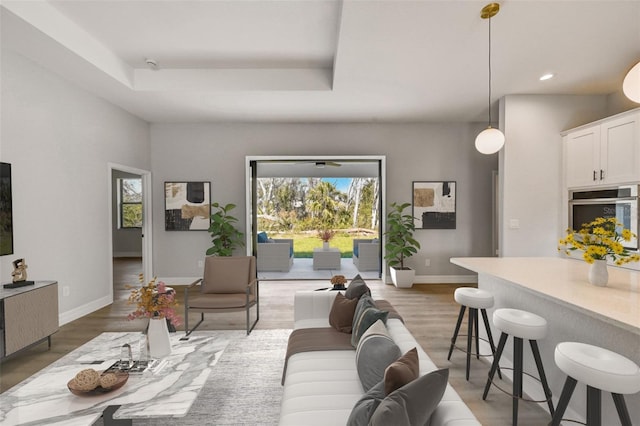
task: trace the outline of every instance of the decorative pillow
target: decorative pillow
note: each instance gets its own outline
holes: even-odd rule
[[[358,300],[356,299],[348,299],[339,292],[335,297],[329,316],[329,322],[332,327],[341,332],[346,333],[351,333],[354,313]]]
[[[389,395],[394,391],[414,380],[418,378],[419,374],[419,360],[416,347],[407,352],[401,357],[387,367],[384,373],[385,395]]]
[[[360,339],[364,332],[374,323],[380,318],[385,324],[388,316],[388,311],[382,311],[376,308],[373,299],[367,295],[363,295],[359,300],[355,311],[353,319],[351,343],[356,348]]]
[[[399,426],[422,425],[427,424],[433,412],[441,400],[447,385],[449,369],[440,369],[420,377],[388,395],[378,406],[371,417],[369,425],[376,426],[382,426],[395,425]]]
[[[367,426],[372,415],[380,403],[385,398],[384,389],[384,382],[380,381],[365,393],[355,405],[351,412],[351,413],[347,422],[347,426]]]
[[[268,242],[268,238],[267,233],[263,231],[257,234],[257,242],[260,243],[266,243]]]
[[[366,330],[359,341],[356,351],[356,365],[359,378],[364,390],[367,391],[378,383],[384,379],[385,369],[402,355],[399,348],[390,336],[385,325],[382,320],[378,320]]]
[[[345,296],[350,299],[359,299],[362,295],[366,294],[371,295],[370,289],[369,288],[359,274],[353,278],[348,287],[345,293]]]

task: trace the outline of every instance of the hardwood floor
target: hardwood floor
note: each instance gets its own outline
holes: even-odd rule
[[[408,328],[437,366],[450,368],[450,383],[468,405],[482,424],[495,426],[511,424],[511,398],[493,388],[485,402],[481,397],[489,368],[485,361],[472,360],[470,380],[465,381],[465,353],[454,351],[451,361],[447,361],[448,349],[460,306],[453,301],[453,292],[457,286],[449,284],[435,285],[416,285],[411,289],[399,289],[376,280],[366,280],[375,298],[386,299],[393,304],[403,317]],[[128,321],[125,316],[133,309],[125,303],[129,293],[124,284],[137,284],[141,267],[140,263],[129,259],[115,259],[114,264],[114,303],[91,314],[65,325],[53,337],[50,351],[45,342],[0,364],[0,392],[3,392],[104,331],[139,331],[143,326],[143,320]],[[329,285],[324,281],[261,281],[260,286],[260,320],[255,329],[287,329],[293,327],[293,294],[299,290],[312,290]],[[204,329],[243,329],[245,322],[244,312],[223,315],[215,314],[205,316],[205,321],[200,327]],[[550,416],[536,404],[522,402],[519,409],[519,424],[523,426],[548,424]],[[183,296],[183,289],[176,288],[180,303]],[[191,315],[189,321],[196,321],[196,315]],[[459,333],[466,333],[465,324]],[[184,327],[178,327],[179,333]]]

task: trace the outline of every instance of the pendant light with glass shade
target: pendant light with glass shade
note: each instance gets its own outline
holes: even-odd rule
[[[640,62],[638,62],[627,74],[623,82],[623,93],[631,100],[636,103],[640,103]]]
[[[482,131],[475,139],[475,146],[478,151],[483,154],[492,154],[497,152],[504,146],[505,140],[504,134],[498,129],[491,127],[491,18],[499,12],[501,6],[497,3],[491,3],[482,8],[481,15],[480,15],[482,19],[489,19],[489,45],[488,54],[489,84],[488,102],[489,110],[489,123],[488,128]]]

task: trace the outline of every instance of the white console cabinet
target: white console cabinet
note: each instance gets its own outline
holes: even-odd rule
[[[570,188],[591,187],[598,185],[602,185],[632,183],[640,181],[640,109],[636,109],[567,131],[563,133],[565,160],[566,186]]]

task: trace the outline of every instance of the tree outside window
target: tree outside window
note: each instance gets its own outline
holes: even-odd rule
[[[142,228],[142,180],[139,178],[125,178],[123,179],[118,179],[119,184],[120,218],[119,217],[120,228]]]

